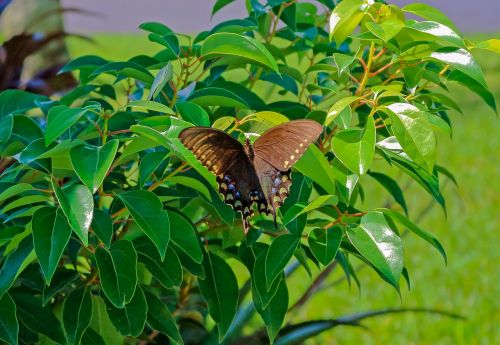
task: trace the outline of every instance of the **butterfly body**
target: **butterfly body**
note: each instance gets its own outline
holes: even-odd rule
[[[179,136],[183,144],[211,171],[215,174],[218,185],[225,202],[242,213],[243,226],[246,234],[249,228],[249,219],[254,213],[254,203],[258,213],[271,214],[276,224],[276,209],[282,205],[284,200],[288,195],[291,184],[290,170],[293,165],[302,155],[310,144],[316,140],[322,131],[322,126],[312,120],[295,120],[273,127],[256,140],[253,146],[248,139],[242,144],[224,132],[216,129],[204,127],[192,127],[184,129]]]

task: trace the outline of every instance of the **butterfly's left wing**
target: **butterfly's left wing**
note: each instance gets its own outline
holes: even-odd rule
[[[198,160],[217,176],[217,180],[219,191],[222,195],[225,203],[242,213],[242,220],[245,233],[249,230],[249,219],[253,214],[253,203],[256,202],[259,211],[267,210],[267,203],[263,193],[253,165],[246,154],[242,145],[236,140],[224,132],[216,129],[204,127],[190,127],[182,131],[179,136],[182,143],[190,150],[194,153]]]

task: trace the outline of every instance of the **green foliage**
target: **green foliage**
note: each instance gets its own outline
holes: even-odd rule
[[[294,344],[340,324],[357,325],[361,319],[386,313],[377,312],[339,319],[293,323],[283,328],[290,298],[287,282],[299,264],[314,278],[299,304],[305,304],[318,283],[339,263],[348,278],[358,280],[350,262],[357,257],[399,292],[401,278],[408,280],[401,229],[407,229],[433,246],[446,259],[444,248],[434,235],[416,225],[408,214],[407,195],[394,176],[398,171],[417,183],[438,203],[445,207],[440,182],[450,175],[436,163],[438,133],[452,133],[448,112],[458,107],[446,94],[451,81],[464,85],[496,110],[495,100],[469,50],[476,47],[495,51],[496,41],[467,42],[442,13],[426,5],[411,5],[402,9],[380,2],[343,0],[337,7],[330,1],[320,1],[330,10],[324,13],[310,3],[291,1],[247,2],[249,17],[225,22],[193,38],[178,34],[159,22],[140,25],[152,43],[161,46],[154,56],[138,55],[126,61],[110,61],[94,56],[77,58],[62,69],[77,76],[80,85],[60,98],[44,98],[18,90],[0,93],[0,237],[2,260],[0,279],[1,339],[11,344],[40,342],[71,343],[120,343],[159,342],[166,338],[177,345],[195,337],[199,344],[267,343]],[[252,219],[250,233],[245,237],[233,211],[219,199],[212,174],[178,141],[179,131],[193,125],[212,125],[242,140],[244,132],[259,135],[274,125],[298,118],[311,118],[325,127],[317,145],[311,146],[293,168],[291,195],[279,211],[276,229],[269,218],[259,214]],[[396,202],[362,210],[365,186],[380,184]],[[268,330],[243,337],[243,324],[257,313]],[[405,13],[417,14],[426,21],[406,20]],[[216,1],[213,13],[232,2]]]

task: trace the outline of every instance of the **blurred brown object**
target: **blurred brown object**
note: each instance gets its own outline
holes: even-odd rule
[[[64,31],[64,20],[60,0],[13,0],[5,9],[0,18],[0,30],[4,39],[8,40],[22,34],[49,33]],[[22,72],[21,79],[25,81],[30,79],[39,71],[57,64],[65,64],[69,59],[69,55],[64,40],[53,40],[44,45],[43,49],[39,51],[28,59],[25,64]]]

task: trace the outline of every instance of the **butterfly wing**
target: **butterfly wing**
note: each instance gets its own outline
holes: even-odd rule
[[[284,172],[291,168],[304,153],[310,144],[317,140],[323,129],[321,125],[314,121],[310,120],[294,120],[274,127],[265,132],[262,136],[258,138],[254,144],[253,150],[255,155],[266,161],[271,165],[280,171]]]
[[[257,156],[255,156],[254,161],[255,170],[259,179],[262,190],[264,194],[264,197],[267,202],[267,210],[266,214],[271,213],[276,226],[276,209],[281,206],[288,195],[291,184],[290,170],[284,171],[280,171],[264,160]],[[258,207],[264,204],[261,202]]]
[[[254,166],[266,199],[275,222],[276,222],[276,209],[281,206],[288,195],[291,184],[290,169],[303,154],[310,144],[314,142],[322,132],[322,126],[316,122],[311,120],[295,120],[273,127],[256,140],[253,147],[254,155]]]
[[[236,140],[224,132],[213,128],[197,127],[190,127],[182,131],[179,136],[182,143],[190,150],[194,153],[198,160],[217,176],[218,188],[224,199],[224,202],[242,213],[242,220],[245,233],[249,231],[249,219],[253,214],[253,203],[257,202],[259,210],[267,210],[267,203],[260,185],[254,166],[246,154],[242,145]]]

